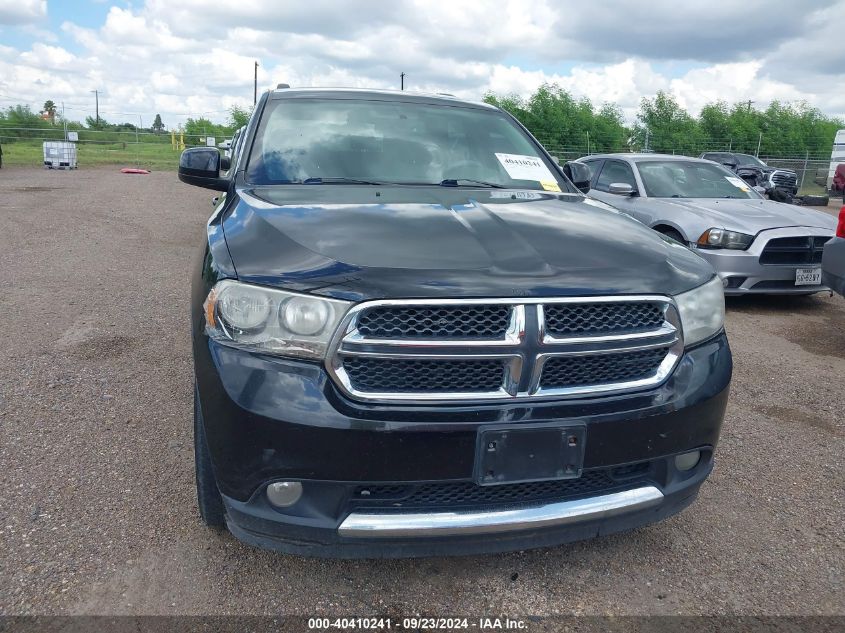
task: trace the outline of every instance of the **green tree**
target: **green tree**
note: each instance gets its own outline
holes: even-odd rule
[[[703,139],[697,122],[686,110],[681,107],[672,95],[659,91],[653,99],[643,98],[633,131],[635,143],[641,148],[666,153],[696,153]]]
[[[164,125],[161,118],[160,114],[156,113],[154,121],[152,125],[151,129],[157,134],[161,133],[164,129]]]
[[[628,133],[624,125],[621,109],[613,104],[604,104],[597,111],[588,98],[575,99],[570,93],[556,85],[544,83],[527,101],[516,95],[498,96],[489,93],[484,97],[485,102],[498,106],[512,114],[532,132],[553,154],[564,158],[589,152],[619,150],[624,148]]]
[[[90,115],[85,117],[85,124],[88,129],[97,130],[105,130],[110,128],[111,126],[103,117],[99,117],[99,121]]]
[[[47,100],[44,104],[42,112],[48,117],[51,123],[55,123],[56,113],[57,109],[55,103],[51,100]]]
[[[242,108],[234,104],[229,110],[229,119],[228,124],[234,131],[247,124],[252,113],[252,109]]]

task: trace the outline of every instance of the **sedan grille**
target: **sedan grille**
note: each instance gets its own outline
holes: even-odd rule
[[[419,300],[375,301],[352,310],[340,327],[343,334],[336,339],[326,365],[330,375],[347,396],[365,401],[418,403],[568,397],[620,392],[657,386],[668,377],[684,349],[677,309],[667,297],[590,297],[582,299],[510,300]]]
[[[768,241],[761,254],[759,260],[760,264],[767,265],[792,265],[796,266],[817,264],[821,263],[825,243],[830,240],[829,236],[791,237],[775,238]]]

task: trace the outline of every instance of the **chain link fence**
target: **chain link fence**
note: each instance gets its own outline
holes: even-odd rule
[[[830,155],[791,154],[787,153],[770,155],[760,154],[758,158],[771,167],[791,170],[796,173],[801,195],[819,195],[827,191],[831,167]],[[592,139],[585,134],[583,142],[570,145],[561,144],[541,136],[537,138],[551,154],[559,159],[561,163],[588,155],[600,153],[625,153],[641,150],[625,139]],[[697,157],[706,152],[738,152],[756,155],[756,150],[746,151],[739,147],[734,147],[729,141],[723,144],[715,142],[692,143],[661,152],[670,154]]]
[[[232,136],[212,137],[200,134],[188,134],[176,131],[151,132],[147,130],[71,130],[67,132],[76,132],[78,139],[77,144],[78,165],[114,164],[131,165],[153,169],[176,169],[181,151],[187,147],[204,146],[211,143],[217,146]],[[46,141],[62,141],[66,138],[64,128],[29,128],[0,126],[0,143],[3,153],[3,165],[43,165],[42,145]]]

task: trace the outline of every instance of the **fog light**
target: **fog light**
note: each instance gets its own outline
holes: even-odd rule
[[[267,486],[266,493],[269,501],[273,506],[280,507],[289,507],[296,503],[302,496],[302,484],[299,482],[286,481],[284,482],[276,482]]]
[[[687,471],[692,469],[699,463],[701,456],[701,452],[697,450],[675,456],[675,466],[680,471]]]

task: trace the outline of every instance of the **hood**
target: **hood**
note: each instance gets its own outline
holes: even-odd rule
[[[836,220],[827,213],[804,207],[762,199],[705,199],[647,198],[649,208],[654,210],[655,217],[676,217],[684,213],[693,215],[697,221],[706,224],[708,228],[723,228],[753,235],[768,229],[788,227],[807,227],[823,229],[822,233],[835,230]]]
[[[714,272],[700,257],[613,209],[578,195],[506,190],[345,186],[269,186],[238,191],[238,198],[223,222],[225,237],[238,276],[241,280],[355,300],[391,297],[503,297],[657,293],[674,295],[706,282]]]

